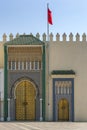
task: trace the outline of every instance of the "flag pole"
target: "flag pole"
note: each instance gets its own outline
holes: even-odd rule
[[[50,113],[50,109],[49,106],[50,108],[49,104],[50,106],[49,99],[49,25],[48,18],[49,20],[48,16],[49,18],[48,11],[49,7],[49,3],[47,3],[47,62],[48,60],[47,65],[47,70],[48,68],[47,75],[47,80],[48,92],[48,119],[49,117]]]
[[[49,3],[47,3],[47,40],[49,43],[49,26],[48,19],[48,15]]]
[[[49,40],[50,42],[49,33],[49,24],[53,25],[52,24],[52,16],[51,12],[49,8],[49,3],[47,3],[47,48],[46,46],[47,52],[47,57],[46,61],[48,61],[46,63],[48,64],[46,65],[48,70],[47,71],[47,80],[46,84],[47,82],[48,94],[48,117],[50,120],[49,116],[50,118],[50,96],[49,98],[50,94],[49,96],[50,84],[49,80],[50,78],[50,71],[49,67],[50,61],[50,56],[49,49],[50,45]]]

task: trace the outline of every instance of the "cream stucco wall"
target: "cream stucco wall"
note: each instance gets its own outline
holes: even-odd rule
[[[4,97],[4,69],[2,68],[0,68],[0,97],[3,101]]]
[[[4,70],[0,68],[0,121],[4,121]]]
[[[66,42],[62,41],[62,42],[59,41],[53,42],[54,41],[50,42],[49,60],[49,67],[50,73],[54,70],[74,70],[76,74],[75,73],[74,92],[74,120],[77,121],[87,121],[87,100],[86,102],[87,96],[87,42],[83,42],[75,41],[77,42],[64,41]],[[52,96],[53,96],[51,91],[53,91],[52,86],[50,86],[50,91],[49,96],[50,94],[50,100],[52,100]],[[50,110],[50,118],[52,118],[52,110],[53,106],[51,101]],[[50,84],[52,84],[52,80],[50,80]]]
[[[0,68],[3,68],[4,66],[4,49],[3,42],[0,42]]]

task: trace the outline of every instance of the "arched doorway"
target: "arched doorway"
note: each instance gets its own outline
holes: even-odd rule
[[[58,120],[61,121],[69,121],[69,104],[67,100],[68,99],[64,99],[64,98],[60,100],[58,104]]]
[[[16,120],[35,120],[35,108],[36,104],[35,106],[36,91],[34,84],[31,84],[33,83],[27,80],[22,80],[24,81],[20,81],[17,85],[15,90],[16,104],[15,103],[16,109],[16,113],[15,117],[16,115]]]

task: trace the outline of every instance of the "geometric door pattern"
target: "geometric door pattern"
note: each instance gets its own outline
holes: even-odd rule
[[[68,99],[64,99],[64,98],[60,100],[58,104],[58,120],[61,121],[69,121],[69,104],[67,100]]]
[[[15,92],[16,98],[16,120],[35,120],[35,102],[36,92],[35,88],[32,83],[27,80],[24,80],[22,81],[17,85],[16,90],[16,94]]]

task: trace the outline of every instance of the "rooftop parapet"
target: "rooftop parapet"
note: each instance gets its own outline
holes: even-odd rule
[[[73,34],[71,32],[69,35],[69,41],[71,41],[72,43],[73,39]]]
[[[13,40],[13,35],[14,34],[10,33],[9,38],[10,41]]]
[[[68,36],[66,33],[64,33],[60,36],[60,35],[58,32],[54,37],[53,33],[50,33],[49,36],[49,42],[55,41],[60,42],[60,41],[65,42],[69,41],[72,42],[87,42],[87,37],[85,33],[84,32],[81,36],[78,32],[76,35],[73,35],[71,32]],[[13,37],[13,35],[11,32],[9,36],[7,36],[4,32],[3,37],[3,42],[10,41],[14,39],[15,38],[19,37],[20,34],[18,32],[15,37],[14,35]],[[46,42],[48,38],[47,37],[46,33],[43,33],[42,36],[38,33],[36,34],[36,38],[37,38],[45,42],[45,40]],[[27,35],[25,33],[22,35]],[[30,35],[33,35],[31,32]],[[62,37],[61,41],[60,38],[61,37]]]
[[[86,34],[84,32],[82,36],[82,41],[86,41]]]
[[[3,42],[6,42],[7,40],[7,36],[4,32],[3,37]]]

